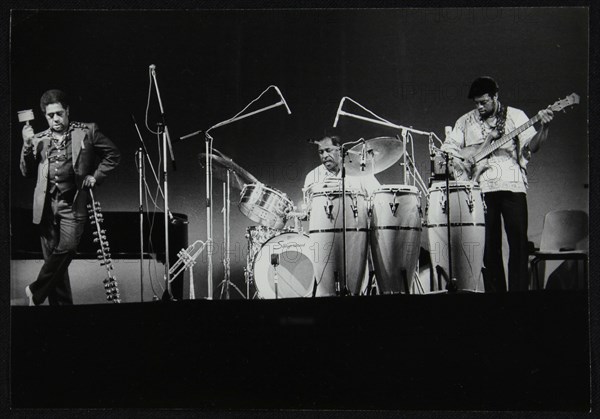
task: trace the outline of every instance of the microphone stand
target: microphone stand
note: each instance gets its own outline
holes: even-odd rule
[[[137,152],[138,156],[138,167],[139,201],[139,210],[140,252],[140,288],[141,302],[145,301],[144,300],[143,270],[144,252],[144,241],[143,212],[143,189],[144,167],[144,151],[142,147],[139,147]]]
[[[140,239],[140,278],[141,300],[143,303],[143,270],[144,248],[143,204],[143,187],[145,176],[144,156],[150,165],[152,172],[162,195],[162,190],[160,190],[160,181],[157,176],[149,156],[149,154],[134,116],[132,113],[131,118],[139,138],[138,158],[139,188],[139,217]]]
[[[164,203],[164,226],[165,248],[165,292],[163,295],[163,300],[174,300],[171,291],[170,271],[169,248],[169,217],[168,194],[167,163],[167,134],[160,122],[158,125],[158,132],[162,135],[163,159],[163,181]]]
[[[207,237],[207,242],[209,242],[209,246],[207,250],[207,291],[208,295],[207,299],[212,299],[213,295],[213,281],[212,283],[213,274],[212,251],[213,251],[212,240],[213,219],[212,210],[212,142],[213,138],[206,131],[205,136],[205,164],[206,168],[205,172],[206,192],[206,215]]]
[[[456,292],[456,280],[453,275],[452,253],[451,230],[451,221],[450,210],[451,204],[449,184],[450,171],[449,169],[451,157],[450,153],[446,152],[440,150],[444,155],[446,167],[445,168],[446,204],[447,237],[448,247],[448,273],[449,277],[446,288],[450,292]]]
[[[342,244],[343,242],[342,257],[343,261],[342,268],[342,280],[343,288],[339,291],[339,282],[336,280],[336,292],[338,295],[345,296],[349,294],[347,283],[347,261],[346,238],[347,229],[346,214],[346,205],[345,180],[346,176],[345,163],[345,157],[347,153],[347,146],[351,147],[360,144],[365,144],[365,140],[361,138],[360,140],[352,142],[348,142],[341,145],[341,149],[342,165],[341,169],[342,189]]]
[[[163,300],[174,300],[171,291],[169,251],[169,217],[168,194],[167,161],[167,147],[169,148],[173,170],[176,170],[175,161],[165,116],[164,108],[162,102],[156,76],[155,66],[151,64],[150,70],[157,94],[162,122],[158,124],[158,132],[162,135],[163,159],[163,180],[164,202],[164,226],[165,248],[165,292],[163,295]]]

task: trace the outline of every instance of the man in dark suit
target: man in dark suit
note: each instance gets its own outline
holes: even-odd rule
[[[119,164],[120,152],[113,142],[100,132],[96,124],[69,121],[69,104],[66,94],[59,90],[49,90],[42,95],[40,105],[50,128],[36,135],[30,125],[25,125],[22,132],[23,140],[20,163],[21,172],[25,176],[33,176],[37,173],[37,181],[34,193],[33,212],[33,224],[39,224],[44,263],[36,280],[25,288],[31,306],[42,304],[48,297],[49,305],[69,305],[73,304],[68,267],[76,252],[87,217],[87,204],[89,200],[89,190],[104,180],[109,172]]]

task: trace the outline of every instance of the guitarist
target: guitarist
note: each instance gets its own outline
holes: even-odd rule
[[[498,99],[499,86],[492,77],[479,77],[473,81],[467,97],[474,101],[475,109],[463,115],[457,120],[453,129],[445,140],[441,149],[457,157],[453,159],[455,178],[460,179],[459,175],[466,173],[474,173],[470,180],[479,182],[483,193],[487,211],[485,216],[486,232],[484,259],[484,274],[485,288],[487,292],[507,292],[502,253],[502,232],[501,223],[503,219],[509,247],[508,280],[508,291],[527,291],[529,283],[528,272],[528,213],[526,195],[527,184],[526,167],[532,152],[536,152],[548,137],[548,123],[554,118],[551,109],[541,110],[539,114],[541,124],[538,131],[532,126],[492,153],[486,161],[480,162],[474,171],[469,165],[469,160],[463,157],[469,155],[469,149],[477,149],[484,143],[493,141],[527,123],[529,119],[523,111],[503,104]]]
[[[96,124],[70,121],[69,104],[66,94],[59,90],[49,90],[42,95],[40,105],[49,126],[47,130],[35,134],[31,125],[25,125],[22,130],[23,146],[21,151],[20,168],[24,176],[37,176],[33,206],[33,224],[39,224],[44,261],[36,280],[26,287],[25,291],[31,305],[40,305],[47,299],[50,305],[69,305],[73,303],[68,271],[68,267],[77,249],[87,218],[88,190],[104,180],[109,172],[118,166],[120,153],[114,143],[100,132]]]

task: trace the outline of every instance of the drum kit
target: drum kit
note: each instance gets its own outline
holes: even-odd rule
[[[442,181],[433,171],[428,190],[423,188],[424,182],[381,185],[367,197],[366,191],[344,187],[344,181],[314,184],[305,191],[303,210],[299,211],[285,193],[262,183],[230,159],[220,153],[212,156],[217,177],[224,178],[228,172],[235,180],[234,186],[241,190],[238,208],[246,217],[258,224],[246,228],[247,256],[245,269],[246,297],[268,299],[377,294],[404,294],[434,292],[483,292],[482,277],[485,205],[477,182]],[[348,177],[379,173],[394,165],[406,152],[406,143],[397,137],[379,137],[361,141],[343,152],[347,157],[345,169]],[[430,251],[432,286],[425,292],[419,274],[419,258],[422,247]],[[426,204],[424,213],[421,203],[423,189],[426,195]],[[250,284],[254,284],[255,294],[250,296]],[[304,230],[302,221],[308,221],[308,231]],[[416,169],[413,164],[413,180]]]

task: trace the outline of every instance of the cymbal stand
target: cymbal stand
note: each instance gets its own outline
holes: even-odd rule
[[[292,114],[286,102],[277,86],[271,85],[239,112],[231,118],[218,123],[212,126],[204,132],[205,136],[205,151],[206,155],[205,159],[206,195],[206,204],[207,210],[206,214],[207,232],[207,242],[209,242],[209,247],[207,253],[207,265],[208,299],[213,299],[213,268],[212,264],[213,226],[212,199],[212,147],[213,137],[208,134],[212,130],[224,126],[275,107],[281,106],[285,106],[288,114]],[[281,99],[280,102],[243,114],[250,106],[261,98],[271,88],[275,89]],[[200,130],[180,137],[181,140],[196,136],[204,131]]]

